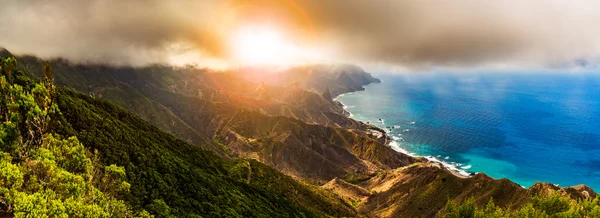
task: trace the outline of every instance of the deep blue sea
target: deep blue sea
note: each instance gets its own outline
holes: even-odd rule
[[[545,181],[565,187],[584,183],[600,192],[600,73],[501,73],[476,73],[451,74],[440,73],[418,74],[376,74],[384,83],[367,85],[365,91],[346,94],[338,98],[355,119],[372,123],[389,130],[389,134],[397,140],[391,145],[416,155],[434,157],[469,172],[482,172],[494,178],[507,178],[527,188],[537,181]]]

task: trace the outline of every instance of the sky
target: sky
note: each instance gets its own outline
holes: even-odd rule
[[[13,53],[37,55],[43,58],[62,57],[78,62],[98,62],[114,64],[142,65],[152,63],[184,64],[190,62],[209,67],[230,67],[254,61],[269,63],[264,59],[289,64],[298,64],[320,62],[339,62],[386,66],[407,69],[430,68],[560,68],[595,67],[600,55],[600,1],[586,0],[512,0],[492,1],[470,0],[431,0],[409,1],[385,0],[199,0],[145,0],[96,0],[82,1],[60,0],[5,0],[0,3],[0,45]]]

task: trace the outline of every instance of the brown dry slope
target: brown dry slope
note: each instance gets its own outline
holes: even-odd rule
[[[322,186],[322,188],[328,191],[337,195],[347,203],[356,207],[367,200],[367,198],[373,194],[369,191],[357,185],[352,184],[338,178],[334,178],[334,179]]]
[[[467,178],[457,176],[433,163],[421,163],[393,170],[381,171],[375,176],[357,185],[372,193],[358,205],[358,211],[372,217],[433,217],[443,209],[449,199],[460,202],[472,196],[478,205],[483,206],[492,198],[497,205],[504,208],[516,209],[528,202],[534,196],[541,195],[546,196],[556,192],[577,199],[598,196],[595,192],[588,187],[583,185],[569,188],[560,188],[547,183],[537,183],[529,189],[524,188],[506,179],[494,179],[484,174],[480,174]]]
[[[367,175],[378,170],[391,169],[407,165],[417,161],[414,158],[395,152],[389,147],[372,138],[355,133],[346,129],[307,124],[298,120],[281,116],[267,116],[257,112],[239,108],[229,104],[213,103],[199,99],[191,100],[179,99],[170,92],[161,92],[154,95],[164,95],[162,104],[172,109],[175,114],[190,123],[192,127],[201,131],[223,144],[234,156],[255,158],[289,175],[319,182],[324,182],[337,177],[342,177],[349,173],[357,173]]]

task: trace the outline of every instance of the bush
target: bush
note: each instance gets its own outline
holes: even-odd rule
[[[495,206],[491,198],[485,208],[478,208],[472,197],[459,204],[450,200],[441,214],[440,217],[471,217],[482,218],[503,217],[526,218],[551,217],[577,217],[588,218],[600,217],[600,196],[593,199],[588,199],[576,201],[564,196],[558,194],[554,194],[545,197],[539,196],[531,197],[531,202],[523,206],[516,211],[512,211]]]

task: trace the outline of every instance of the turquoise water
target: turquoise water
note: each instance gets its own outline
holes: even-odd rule
[[[483,172],[495,178],[507,178],[527,188],[538,180],[566,186],[585,184],[600,191],[600,75],[594,73],[580,74],[556,73],[514,73],[450,74],[439,73],[415,75],[377,75],[384,83],[368,85],[365,91],[346,94],[338,98],[355,119],[372,123],[389,130],[389,134],[397,139],[393,145],[410,153],[435,158],[469,172]]]

